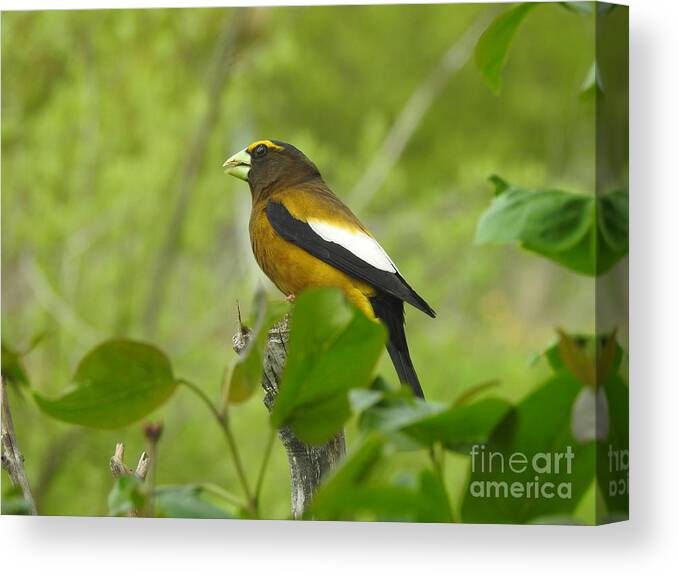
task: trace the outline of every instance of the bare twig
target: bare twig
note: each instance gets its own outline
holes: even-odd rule
[[[24,460],[18,446],[7,394],[5,381],[0,376],[0,396],[2,420],[1,423],[1,438],[2,452],[1,456],[2,466],[7,472],[10,478],[12,485],[19,486],[32,515],[37,515],[37,511],[34,500],[24,466]]]
[[[159,313],[163,305],[169,276],[174,263],[177,249],[181,238],[194,184],[203,161],[210,133],[214,126],[218,123],[220,96],[231,71],[233,61],[246,43],[256,35],[260,10],[254,8],[249,9],[237,9],[229,15],[220,39],[213,52],[207,89],[207,105],[190,143],[182,168],[178,176],[172,178],[172,182],[176,182],[175,202],[166,237],[155,264],[144,313],[144,329],[148,334],[154,331]]]
[[[125,448],[123,443],[116,443],[114,454],[109,463],[111,472],[114,478],[118,478],[125,475],[132,475],[143,481],[146,477],[150,463],[150,458],[146,452],[142,452],[135,470],[133,470],[124,463],[124,452]]]
[[[349,204],[357,211],[366,206],[379,191],[390,171],[400,158],[403,152],[428,110],[450,81],[463,67],[469,59],[480,35],[493,16],[493,11],[486,11],[467,30],[462,37],[454,42],[429,74],[414,91],[400,112],[397,118],[368,167],[355,186],[349,199]]]

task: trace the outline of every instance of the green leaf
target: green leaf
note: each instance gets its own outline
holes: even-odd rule
[[[385,436],[378,434],[370,434],[365,440],[324,483],[316,494],[306,516],[308,518],[331,520],[367,520],[388,521],[453,522],[451,507],[444,487],[439,478],[431,470],[423,469],[416,485],[404,485],[396,482],[386,483],[376,471],[384,455],[387,444]]]
[[[511,409],[511,405],[506,401],[494,398],[486,398],[473,403],[453,406],[441,412],[427,416],[403,428],[404,432],[410,435],[422,444],[431,445],[438,442],[443,444],[447,449],[459,451],[475,443],[484,442],[499,423]]]
[[[537,6],[538,2],[522,3],[508,10],[497,17],[482,34],[475,48],[475,62],[486,81],[494,92],[499,93],[501,86],[501,74],[506,62],[509,49],[512,41],[520,25],[529,12]]]
[[[605,244],[607,244],[612,251],[622,253],[628,253],[629,235],[629,197],[627,191],[619,190],[599,197],[598,222],[599,229]]]
[[[511,188],[495,198],[488,209],[482,216],[479,222],[476,234],[476,244],[505,243],[516,239],[530,244],[531,249],[546,251],[561,252],[573,247],[581,240],[590,227],[593,217],[593,197],[554,190],[533,191],[517,188]]]
[[[79,365],[73,378],[73,385],[56,399],[49,399],[35,392],[34,396],[40,409],[52,417],[71,423],[101,429],[115,429],[138,421],[167,401],[177,386],[169,360],[160,350],[149,344],[123,339],[109,341],[101,344],[88,353]]]
[[[372,389],[352,389],[349,393],[349,398],[351,409],[353,414],[358,416],[371,407],[376,404],[384,398],[384,392]]]
[[[444,485],[438,476],[432,471],[428,469],[424,469],[420,474],[419,479],[419,491],[417,515],[415,519],[417,523],[447,523],[454,522],[454,519],[449,499]]]
[[[420,504],[417,490],[408,486],[374,482],[375,471],[384,454],[385,446],[385,438],[377,433],[366,438],[356,451],[349,455],[335,472],[325,482],[317,492],[306,514],[306,518],[333,520],[412,521],[416,519],[418,513],[426,511],[425,505]]]
[[[515,187],[511,187],[495,198],[479,220],[475,240],[476,244],[502,244],[517,240],[525,249],[535,252],[579,273],[592,276],[603,274],[628,253],[628,193],[616,192],[602,196],[586,195],[550,189],[534,191]]]
[[[298,296],[292,313],[291,330],[286,368],[277,398],[272,413],[272,421],[276,428],[288,423],[302,440],[312,443],[323,443],[339,431],[350,415],[349,390],[366,387],[371,383],[372,374],[386,342],[386,334],[382,325],[369,319],[361,312],[346,302],[340,291],[333,289],[319,289],[304,292]]]
[[[145,495],[143,482],[135,476],[131,475],[123,475],[117,479],[108,497],[109,516],[124,516],[139,512],[145,506]]]
[[[366,438],[364,442],[352,453],[348,455],[337,469],[323,484],[314,497],[307,515],[320,519],[334,519],[345,518],[353,513],[364,504],[356,496],[362,485],[368,480],[378,463],[382,458],[385,444],[384,437],[377,433]]]
[[[384,395],[379,402],[366,409],[359,420],[359,427],[364,431],[378,431],[387,435],[393,444],[404,450],[418,449],[440,443],[450,450],[464,450],[468,445],[486,440],[496,426],[511,408],[510,404],[502,400],[490,398],[470,403],[456,403],[448,407],[393,393]]]
[[[287,312],[290,307],[286,304],[270,304],[265,301],[263,292],[259,292],[255,299],[255,305],[257,312],[254,329],[249,343],[245,350],[235,360],[229,371],[230,375],[226,396],[228,403],[235,404],[242,403],[249,399],[260,386],[262,380],[264,356],[269,331]]]
[[[441,413],[445,409],[443,405],[395,395],[389,396],[379,404],[365,411],[360,421],[360,427],[364,430],[378,430],[386,433],[402,430],[433,415]]]
[[[594,479],[596,468],[596,445],[594,441],[580,443],[572,436],[570,422],[572,407],[582,387],[581,383],[564,371],[554,376],[518,404],[495,429],[485,447],[474,446],[475,457],[471,451],[471,464],[461,510],[463,521],[478,523],[527,523],[538,517],[572,514]],[[534,483],[537,475],[540,487],[552,481],[555,491],[561,483],[564,497],[537,496],[527,497],[527,483]],[[545,461],[537,454],[546,454],[550,459],[550,468],[535,470],[532,466],[533,458],[538,457],[537,462],[540,467]],[[509,460],[515,454],[522,454],[527,462],[524,466],[519,465],[509,466]],[[523,486],[522,496],[512,496],[510,490],[514,482]],[[567,453],[571,459],[571,473],[567,472]],[[560,461],[556,470],[556,460]]]
[[[223,519],[234,518],[231,514],[201,497],[202,489],[198,486],[187,485],[176,487],[158,487],[155,492],[154,508],[156,517],[177,518]]]
[[[0,509],[1,515],[31,515],[31,509],[29,504],[23,496],[20,486],[11,486],[2,493]]]
[[[10,384],[14,384],[17,388],[30,386],[28,376],[22,362],[20,354],[2,342],[1,347],[1,373],[3,380]]]
[[[495,187],[495,191],[494,193],[496,197],[501,194],[510,188],[510,184],[505,180],[499,176],[493,173],[488,179]]]

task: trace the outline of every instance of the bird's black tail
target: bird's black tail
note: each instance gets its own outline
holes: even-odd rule
[[[389,334],[389,340],[387,346],[388,351],[401,383],[410,386],[415,396],[424,399],[424,394],[410,356],[404,329],[404,306],[403,301],[387,294],[380,294],[371,298],[370,301],[376,317],[380,319],[386,326]]]

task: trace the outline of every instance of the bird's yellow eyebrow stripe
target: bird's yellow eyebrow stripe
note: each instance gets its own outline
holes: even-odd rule
[[[282,151],[284,148],[281,146],[275,144],[269,140],[260,140],[253,143],[249,146],[246,151],[250,153],[258,146],[262,144],[271,149],[278,151]]]

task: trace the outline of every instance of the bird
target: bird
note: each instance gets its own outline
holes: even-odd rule
[[[353,213],[331,190],[322,177],[316,165],[302,152],[292,145],[281,141],[264,139],[256,141],[224,161],[225,173],[248,183],[252,198],[249,232],[254,257],[262,270],[291,302],[303,290],[318,287],[335,287],[340,289],[348,300],[372,320],[379,320],[386,326],[388,334],[387,349],[401,383],[410,387],[414,395],[424,400],[424,393],[410,356],[404,325],[404,302],[434,318],[436,314],[429,304],[408,284],[390,257],[368,230]]]

